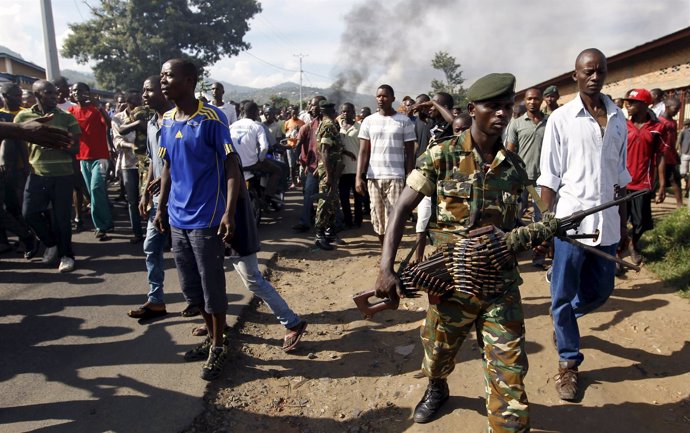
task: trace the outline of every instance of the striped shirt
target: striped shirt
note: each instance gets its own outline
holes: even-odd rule
[[[363,119],[358,138],[371,141],[369,166],[366,179],[405,179],[405,158],[404,143],[416,141],[415,127],[407,115],[396,113],[391,116],[384,116],[379,113],[375,113]]]

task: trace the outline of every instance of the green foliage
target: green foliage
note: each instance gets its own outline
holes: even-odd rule
[[[445,51],[439,51],[434,54],[431,64],[434,69],[441,71],[444,75],[445,81],[434,79],[431,82],[432,94],[439,92],[446,92],[452,95],[455,101],[455,105],[465,106],[467,104],[466,95],[466,91],[462,85],[464,82],[462,75],[461,65],[456,63],[456,58],[450,55]]]
[[[286,107],[290,105],[290,103],[289,99],[282,96],[277,95],[273,95],[269,97],[269,102],[271,106],[277,108],[281,108]]]
[[[655,222],[655,228],[643,235],[644,246],[643,253],[647,260],[646,265],[664,281],[679,289],[683,297],[690,297],[690,215],[687,209],[679,209],[668,216]]]
[[[211,65],[225,56],[236,55],[250,46],[242,40],[249,29],[248,20],[262,10],[257,0],[101,0],[100,5],[90,8],[94,17],[88,21],[69,25],[72,32],[65,40],[62,49],[62,55],[83,64],[95,61],[94,73],[100,86],[108,89],[139,88],[146,77],[159,73],[162,63],[171,58],[187,57],[195,60],[199,66]]]

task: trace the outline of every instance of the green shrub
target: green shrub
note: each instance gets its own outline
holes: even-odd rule
[[[645,233],[642,238],[643,242],[643,254],[646,259],[646,265],[661,279],[679,289],[681,296],[690,297],[690,213],[684,208],[675,211],[662,219],[655,221],[655,228]]]

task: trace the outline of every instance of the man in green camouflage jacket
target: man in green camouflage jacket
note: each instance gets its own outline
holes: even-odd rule
[[[385,237],[380,270],[376,284],[376,296],[395,299],[402,294],[402,284],[393,271],[393,263],[401,238],[406,218],[424,196],[436,196],[437,226],[431,229],[436,245],[455,242],[475,228],[493,225],[506,232],[514,228],[521,194],[529,184],[523,163],[518,156],[502,147],[502,134],[512,116],[515,78],[510,74],[490,74],[479,79],[468,90],[468,110],[473,119],[472,127],[460,135],[431,148],[421,155],[393,212],[391,223]],[[490,298],[457,290],[429,307],[421,335],[424,352],[422,371],[429,379],[427,390],[415,409],[414,420],[419,423],[431,421],[449,395],[446,378],[454,370],[456,353],[474,323],[478,333],[484,367],[489,432],[529,432],[529,412],[524,380],[528,366],[524,343],[524,318],[518,286],[522,283],[516,266],[502,273],[505,290],[499,295]]]
[[[317,230],[315,245],[327,251],[333,249],[332,243],[335,239],[335,231],[336,213],[338,202],[338,185],[343,167],[342,157],[343,147],[340,137],[339,128],[335,121],[335,114],[334,104],[322,99],[318,104],[321,110],[322,118],[318,128],[316,136],[319,147],[319,160],[316,171],[319,177],[319,197],[316,216],[315,226]]]

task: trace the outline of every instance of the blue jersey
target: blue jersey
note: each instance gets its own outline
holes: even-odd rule
[[[183,229],[194,229],[215,227],[219,225],[226,206],[227,184],[225,177],[224,162],[228,154],[234,153],[225,114],[217,108],[199,101],[197,111],[187,121],[174,121],[176,109],[171,110],[164,114],[160,136],[159,156],[170,164],[171,187],[168,204],[168,212],[171,226]]]

